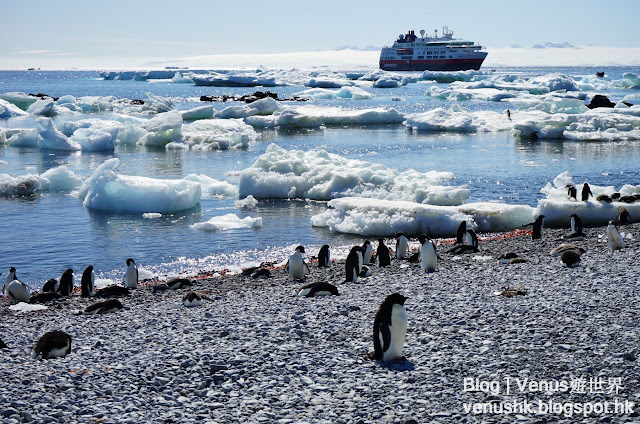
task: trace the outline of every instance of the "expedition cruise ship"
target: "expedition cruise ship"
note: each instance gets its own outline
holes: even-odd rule
[[[442,36],[438,37],[437,29],[433,37],[425,36],[425,30],[420,31],[421,37],[417,37],[412,30],[404,35],[400,35],[391,47],[383,47],[380,56],[380,69],[392,71],[412,71],[437,70],[441,71],[478,70],[488,54],[483,47],[471,41],[453,39],[453,32],[444,27],[442,32]]]

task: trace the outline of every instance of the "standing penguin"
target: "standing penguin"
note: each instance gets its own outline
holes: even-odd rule
[[[571,184],[567,184],[566,187],[568,191],[568,195],[569,199],[572,199],[577,201],[577,190],[575,186],[576,185],[569,183]]]
[[[584,202],[588,200],[589,196],[593,197],[593,195],[590,189],[590,187],[588,183],[586,181],[583,185],[581,196],[582,201]]]
[[[11,282],[18,279],[16,275],[16,271],[15,267],[11,267],[10,266],[8,275],[5,278],[4,285],[5,287]],[[4,293],[4,288],[3,291]]]
[[[627,209],[623,207],[622,207],[619,212],[617,218],[620,225],[626,225],[632,222],[631,221],[630,215]]]
[[[421,244],[420,252],[421,264],[423,271],[428,272],[437,271],[437,254],[436,247],[433,241],[424,234],[418,237]]]
[[[385,267],[390,265],[391,260],[388,247],[384,244],[384,242],[383,238],[379,238],[378,241],[377,255],[378,259],[379,267]]]
[[[387,361],[403,358],[402,354],[407,327],[407,314],[404,304],[407,298],[400,294],[395,293],[386,297],[380,306],[376,314],[374,322],[373,333],[374,354],[373,359]]]
[[[462,244],[464,243],[464,239],[466,232],[466,221],[462,221],[458,227],[457,229],[456,236],[456,244]]]
[[[124,283],[124,287],[134,289],[138,287],[138,275],[139,277],[137,266],[132,258],[128,258],[126,261],[127,268],[125,272]]]
[[[366,264],[370,264],[373,252],[373,247],[370,242],[369,240],[365,240],[362,247],[363,249],[363,263]]]
[[[396,244],[396,259],[400,260],[404,259],[409,249],[408,240],[401,231],[396,234],[397,241]]]
[[[569,217],[571,218],[570,222],[571,232],[574,233],[581,233],[583,232],[583,228],[581,219],[577,214],[573,214]]]
[[[60,279],[60,283],[57,291],[63,296],[71,296],[73,291],[74,286],[73,279],[73,270],[69,268],[62,275]]]
[[[346,259],[345,266],[345,282],[357,282],[360,272],[361,268],[362,246],[354,246],[350,251]]]
[[[82,275],[81,282],[81,297],[89,297],[95,295],[95,275],[93,270],[93,266],[89,265],[84,271]]]
[[[525,226],[528,226],[533,225],[532,240],[537,240],[542,238],[543,227],[544,215],[539,215],[534,222],[530,223]]]
[[[42,292],[57,292],[59,285],[58,281],[56,279],[52,278],[53,279],[50,279],[43,285]]]
[[[329,267],[330,261],[330,254],[329,245],[324,244],[321,248],[318,254],[318,267]]]
[[[288,261],[285,267],[285,270],[293,280],[300,280],[304,278],[305,274],[305,267],[308,271],[308,265],[304,261],[302,254],[306,252],[303,246],[297,246],[294,253],[290,256]]]
[[[624,242],[622,237],[615,226],[613,221],[609,221],[606,232],[607,241],[608,247],[610,252],[615,252],[613,251],[624,249]]]

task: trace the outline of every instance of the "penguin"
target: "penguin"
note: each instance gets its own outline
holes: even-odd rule
[[[361,253],[362,246],[355,246],[351,248],[351,249],[346,259],[345,264],[345,282],[357,282],[360,274],[362,251]]]
[[[470,229],[466,231],[466,232],[464,240],[464,244],[470,246],[477,246],[478,243],[476,234],[474,230]]]
[[[364,264],[361,268],[359,276],[361,278],[366,278],[371,276],[372,274],[369,266],[365,265]]]
[[[582,201],[584,202],[588,200],[589,196],[593,196],[592,192],[591,192],[589,184],[586,181],[583,185],[581,196]]]
[[[244,276],[250,276],[255,270],[259,268],[260,267],[250,267],[242,269],[241,275]]]
[[[407,253],[409,248],[407,239],[402,232],[398,232],[395,236],[397,240],[396,245],[396,259],[401,260],[405,257]]]
[[[506,109],[506,115],[509,120],[511,119],[511,114],[509,109]]]
[[[96,291],[95,297],[101,298],[112,297],[126,296],[130,295],[130,291],[128,288],[118,285],[111,285]]]
[[[57,291],[63,296],[71,296],[73,291],[73,270],[69,267],[62,275],[60,279],[60,283]]]
[[[623,249],[624,247],[624,242],[622,237],[615,226],[613,221],[609,221],[609,223],[607,227],[606,234],[609,251],[612,252]]]
[[[2,339],[0,339],[0,349],[8,349],[8,347]]]
[[[575,185],[570,183],[565,186],[566,189],[567,187],[567,194],[569,198],[577,201],[577,190],[575,186]]]
[[[188,307],[192,307],[201,306],[203,303],[203,298],[197,293],[193,291],[188,291],[183,297],[183,302],[184,306]]]
[[[562,244],[554,248],[550,251],[550,256],[557,257],[562,255],[565,251],[572,250],[577,252],[581,254],[585,253],[587,251],[585,249],[574,244]]]
[[[479,251],[477,235],[473,229],[468,229],[465,234],[463,239],[465,244],[458,245],[449,250],[449,253],[456,254],[456,255],[461,254],[475,253]]]
[[[366,264],[370,264],[373,253],[373,247],[369,240],[365,240],[362,247],[363,249],[363,263]]]
[[[288,261],[285,267],[285,270],[293,280],[299,280],[304,279],[305,273],[305,267],[308,272],[308,265],[304,261],[302,254],[306,252],[303,246],[297,246],[294,253],[290,256]]]
[[[124,307],[120,301],[116,299],[109,299],[94,303],[86,307],[83,312],[85,314],[101,314],[115,312],[124,308]]]
[[[168,285],[164,283],[159,283],[161,284],[156,284],[152,286],[153,293],[163,293],[169,291],[170,289]]]
[[[596,197],[596,199],[597,201],[607,203],[612,203],[613,201],[613,200],[609,195],[605,194],[601,194]]]
[[[421,244],[420,250],[420,254],[421,266],[424,272],[430,272],[437,271],[437,254],[436,247],[433,241],[424,234],[423,234],[418,237]]]
[[[503,264],[509,264],[511,260],[520,257],[514,252],[508,252],[503,254],[497,259]]]
[[[272,276],[269,270],[265,268],[260,268],[256,270],[251,274],[251,277],[255,279],[260,278],[268,278],[272,277]]]
[[[538,240],[542,238],[544,219],[545,215],[539,215],[534,222],[525,225],[525,226],[529,226],[533,225],[532,240]]]
[[[623,196],[619,198],[619,202],[630,204],[635,202],[637,200],[635,196]]]
[[[44,285],[42,289],[42,292],[57,292],[59,285],[57,280],[52,278],[47,281]]]
[[[31,296],[29,300],[29,303],[34,304],[41,304],[49,302],[53,300],[58,300],[61,296],[59,293],[55,292],[41,292]]]
[[[456,244],[464,244],[464,240],[466,232],[466,221],[462,221],[459,225],[456,232]]]
[[[329,296],[331,295],[340,296],[337,287],[329,283],[323,282],[313,282],[304,285],[297,290],[296,297],[301,297]]]
[[[415,263],[420,262],[420,251],[418,250],[419,251],[412,254],[412,255],[407,258],[407,262],[411,263]]]
[[[387,296],[380,306],[376,314],[374,322],[373,333],[374,354],[373,359],[380,360],[387,362],[396,359],[403,359],[402,355],[407,327],[407,314],[404,304],[408,297],[396,293]]]
[[[618,192],[614,192],[611,196],[611,199],[614,201],[619,200],[621,196],[622,195]]]
[[[52,331],[43,335],[36,343],[32,351],[32,356],[35,360],[37,358],[46,359],[51,359],[65,356],[71,352],[71,336],[64,332],[60,331]]]
[[[8,295],[11,300],[12,304],[17,304],[21,302],[29,303],[30,297],[30,293],[29,289],[26,284],[18,280],[14,280],[5,286]]]
[[[568,268],[572,268],[576,267],[580,264],[581,258],[580,253],[575,250],[565,250],[561,255],[561,260],[564,265]]]
[[[15,280],[19,280],[18,279],[16,275],[16,271],[15,267],[10,267],[9,269],[9,273],[5,278],[4,284],[4,288],[10,283]],[[3,294],[5,290],[3,289]]]
[[[93,270],[93,266],[89,265],[84,271],[82,275],[81,282],[81,297],[89,297],[95,295],[95,275]]]
[[[580,241],[585,239],[586,235],[583,231],[582,222],[580,217],[576,214],[572,214],[570,217],[570,222],[571,232],[569,235],[562,237],[567,241]]]
[[[378,243],[377,254],[379,267],[385,267],[390,265],[391,260],[388,247],[384,243],[383,238],[379,238]]]
[[[318,254],[318,267],[329,267],[330,265],[330,254],[329,245],[324,244],[321,248]]]
[[[623,207],[621,207],[617,219],[620,225],[626,225],[631,223],[630,215],[627,209]]]
[[[132,258],[128,258],[126,261],[127,268],[125,274],[124,281],[124,285],[126,288],[133,289],[137,288],[138,284],[138,270],[136,264]]]
[[[173,278],[166,281],[166,285],[167,285],[169,289],[174,290],[180,289],[192,286],[192,282],[189,279],[177,277]]]

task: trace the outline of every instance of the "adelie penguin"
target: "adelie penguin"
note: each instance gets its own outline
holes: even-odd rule
[[[73,280],[73,270],[69,267],[62,275],[60,279],[60,283],[57,292],[62,296],[71,296],[73,292],[74,285]]]
[[[607,243],[610,252],[615,252],[613,251],[624,249],[624,241],[621,235],[618,231],[613,222],[614,221],[609,221],[606,232]]]
[[[309,270],[308,265],[304,261],[302,254],[306,252],[303,246],[297,246],[294,253],[290,256],[286,265],[285,270],[293,280],[299,280],[304,279],[305,275]]]
[[[369,240],[365,240],[362,247],[363,249],[363,264],[370,264],[371,262],[372,257],[373,253],[373,247]]]
[[[313,282],[304,285],[297,290],[296,297],[309,297],[324,296],[328,296],[332,295],[339,296],[339,293],[337,287],[329,283],[323,282]]]
[[[183,297],[183,303],[185,307],[194,307],[203,305],[204,302],[202,296],[201,296],[197,293],[193,291],[188,291]]]
[[[116,299],[108,299],[106,300],[100,301],[92,304],[86,307],[83,312],[85,314],[103,314],[108,313],[115,312],[124,308],[124,307],[120,301]]]
[[[329,267],[330,265],[330,254],[329,245],[324,244],[320,249],[318,255],[318,267],[322,268],[323,267]]]
[[[527,262],[526,258],[521,257],[517,254],[514,252],[508,252],[503,254],[497,259],[503,264],[514,264],[525,263]]]
[[[617,218],[618,221],[620,225],[626,225],[631,223],[631,220],[630,215],[627,209],[623,207],[622,207],[619,212]]]
[[[3,289],[3,293],[6,291],[12,304],[17,304],[21,302],[29,303],[31,295],[28,286],[24,283],[18,280],[14,280],[9,283],[5,285]]]
[[[385,267],[390,265],[391,260],[388,247],[384,243],[383,238],[379,238],[378,241],[377,255],[379,267]]]
[[[52,331],[43,335],[36,343],[31,353],[33,358],[50,359],[67,356],[67,354],[71,353],[71,336],[61,331]]]
[[[127,268],[125,272],[124,285],[126,288],[133,289],[137,288],[138,284],[138,269],[133,259],[129,257],[126,261]]]
[[[95,295],[95,274],[92,266],[90,264],[84,271],[82,275],[81,282],[81,297],[89,297]]]
[[[95,297],[102,298],[113,297],[126,296],[130,295],[130,291],[128,288],[118,285],[111,285],[96,291]]]
[[[396,259],[400,260],[404,259],[409,249],[408,240],[405,235],[401,232],[398,232],[395,237],[396,237],[397,241],[396,242]]]
[[[581,259],[581,256],[579,252],[575,250],[565,250],[561,255],[561,261],[566,267],[571,268],[577,267],[580,263]]]
[[[593,197],[593,195],[590,189],[590,187],[588,183],[586,181],[583,185],[582,191],[581,194],[581,199],[584,203],[585,202],[589,199],[589,196]]]
[[[462,254],[475,253],[479,251],[477,235],[473,229],[467,229],[464,238],[464,244],[454,246],[454,247],[449,250],[449,253],[455,254],[457,255]]]
[[[403,354],[403,350],[407,328],[407,314],[404,304],[408,297],[395,293],[386,297],[380,306],[376,314],[374,322],[373,333],[374,354],[372,359],[385,361],[398,360],[404,359]]]
[[[545,215],[539,215],[534,222],[525,225],[525,227],[528,226],[533,226],[532,239],[533,240],[538,240],[542,238],[544,219]]]
[[[456,232],[456,244],[462,245],[464,242],[467,229],[467,225],[466,221],[462,221],[459,225]]]
[[[361,268],[362,260],[362,246],[354,246],[350,251],[346,259],[345,264],[345,282],[357,282],[359,277]]]
[[[420,250],[420,254],[421,266],[424,272],[430,272],[437,271],[437,253],[435,243],[429,238],[423,234],[418,237],[421,244]]]
[[[571,231],[570,235],[564,236],[564,240],[569,241],[580,241],[585,239],[586,235],[583,231],[582,222],[580,217],[576,214],[573,214],[569,217],[571,218],[570,223]]]
[[[44,285],[42,289],[42,292],[57,292],[59,285],[57,280],[52,278],[47,281]]]
[[[58,300],[61,296],[59,293],[55,292],[46,292],[44,291],[30,296],[29,303],[34,304],[41,304],[49,302],[53,300]]]
[[[18,277],[16,275],[16,271],[15,267],[10,267],[9,270],[9,272],[5,278],[4,285],[5,287],[10,283],[15,280],[18,280]]]
[[[577,201],[577,190],[574,184],[568,184],[564,187],[567,188],[567,194],[569,198]]]

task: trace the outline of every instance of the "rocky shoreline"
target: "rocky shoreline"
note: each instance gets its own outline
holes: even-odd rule
[[[546,230],[542,242],[511,234],[481,236],[479,253],[455,256],[446,252],[450,244],[439,245],[439,271],[424,275],[419,265],[394,260],[389,268],[372,267],[373,276],[345,285],[343,261],[333,262],[330,268],[320,269],[312,264],[306,281],[326,281],[337,285],[342,296],[298,298],[294,295],[300,284],[291,281],[281,268],[272,270],[273,277],[262,280],[240,275],[198,278],[192,288],[210,298],[202,307],[185,308],[180,301],[187,288],[154,295],[150,287],[141,287],[121,300],[126,309],[105,315],[73,315],[94,301],[77,297],[48,304],[44,312],[15,313],[4,299],[0,304],[0,336],[10,348],[1,350],[0,418],[2,422],[205,423],[255,422],[276,423],[571,422],[636,422],[638,413],[568,416],[561,414],[532,414],[466,413],[465,403],[481,402],[496,405],[512,402],[569,402],[640,401],[640,384],[636,356],[640,342],[639,301],[640,267],[638,263],[640,223],[619,228],[630,235],[623,250],[612,253],[597,238],[605,228],[586,228],[587,240],[574,243],[586,249],[579,267],[568,269],[548,251],[559,245],[566,230]],[[376,310],[385,296],[395,291],[410,297],[406,304],[409,321],[403,361],[386,364],[370,360],[372,326]],[[507,395],[505,378],[538,381],[574,381],[580,377],[589,382],[622,378],[618,394],[573,390],[546,393],[531,387],[521,392],[515,382]],[[50,330],[63,330],[73,337],[71,354],[59,360],[32,360],[28,352],[40,336]],[[465,378],[502,382],[498,391],[465,388]],[[510,250],[528,259],[526,263],[505,265],[495,259]],[[528,293],[508,298],[494,294],[502,288],[522,285]]]

